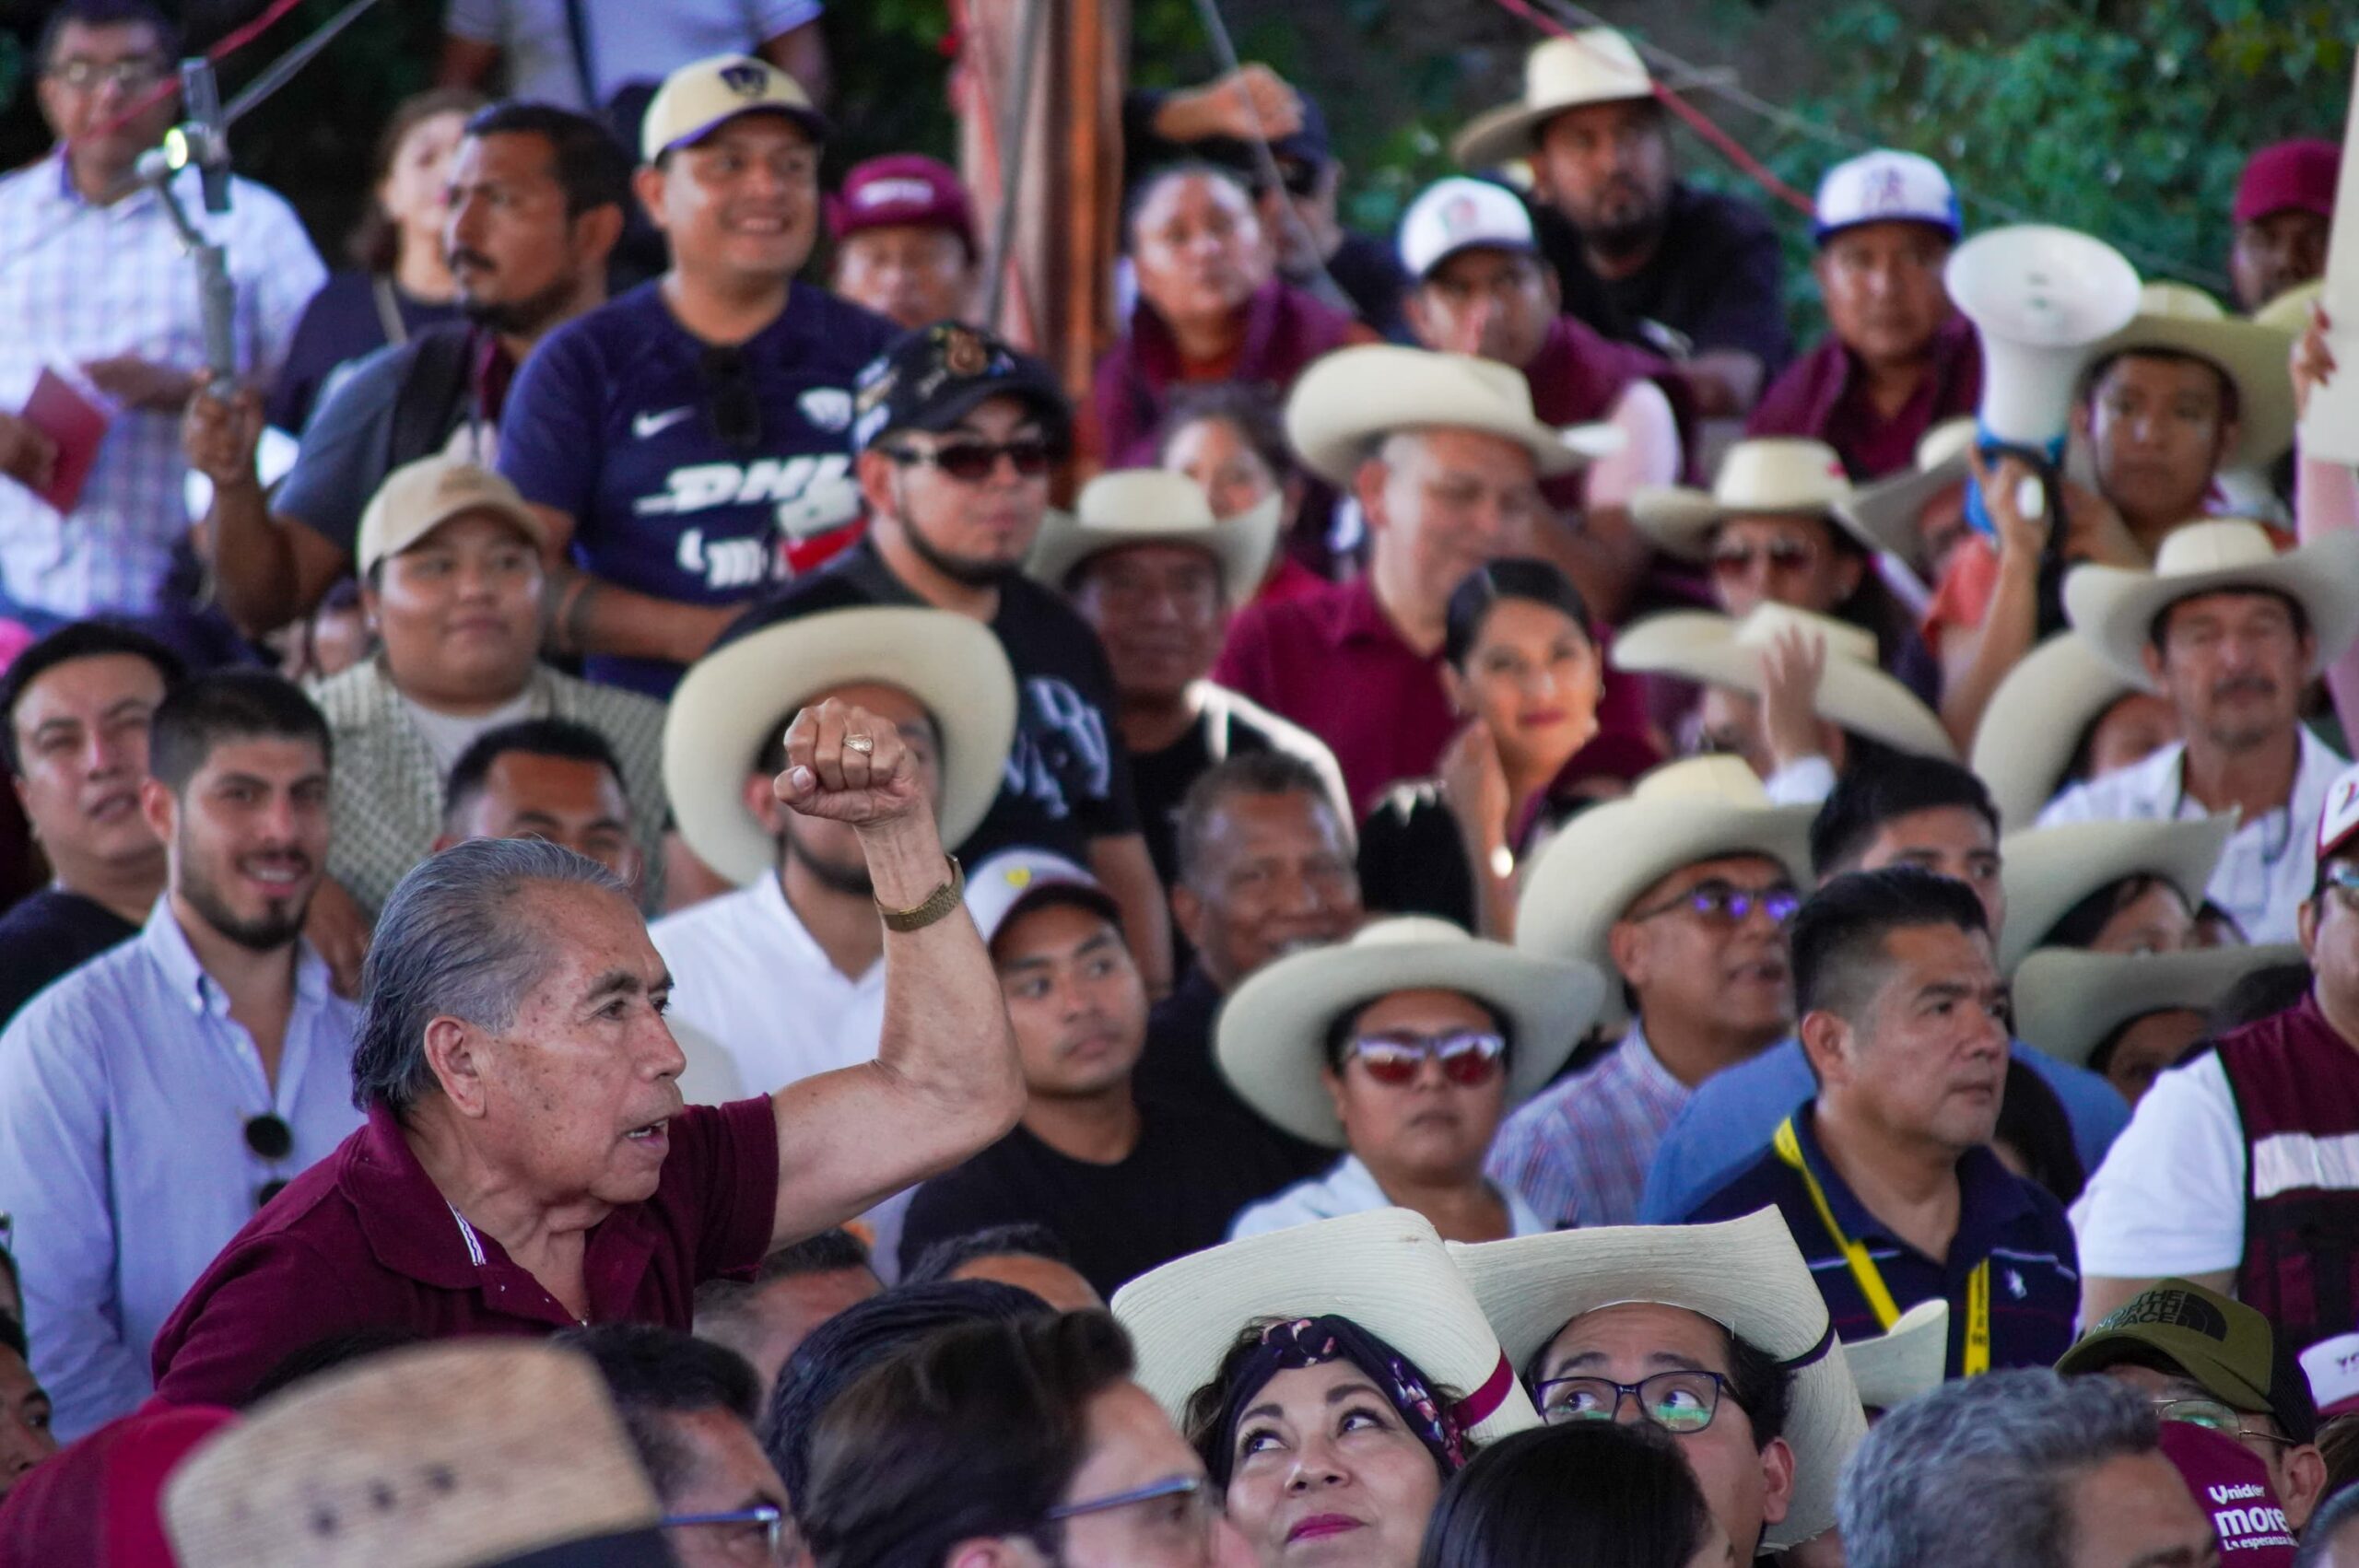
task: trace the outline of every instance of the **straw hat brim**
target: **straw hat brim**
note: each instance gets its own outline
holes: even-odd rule
[[[2309,673],[2317,676],[2359,636],[2359,531],[2337,532],[2268,560],[2201,571],[2168,575],[2096,564],[2077,566],[2065,578],[2062,593],[2071,625],[2115,671],[2141,690],[2158,690],[2142,661],[2155,619],[2169,606],[2186,599],[2224,591],[2274,591],[2303,605],[2317,644]]]
[[[1886,548],[1881,540],[1858,529],[1837,507],[1815,505],[1805,507],[1732,507],[1721,504],[1708,491],[1685,486],[1646,486],[1633,491],[1629,509],[1633,524],[1657,547],[1681,559],[1700,563],[1710,560],[1712,532],[1733,516],[1772,517],[1818,521],[1852,537],[1872,553]]]
[[[1223,1006],[1215,1030],[1215,1060],[1234,1091],[1269,1122],[1304,1140],[1331,1147],[1344,1147],[1346,1135],[1320,1077],[1324,1040],[1335,1018],[1390,994],[1411,989],[1441,989],[1471,995],[1508,1017],[1515,1037],[1506,1081],[1508,1103],[1521,1104],[1548,1083],[1594,1021],[1608,990],[1604,975],[1590,964],[1534,956],[1497,943],[1469,942],[1343,944],[1289,955],[1250,976]]]
[[[1286,435],[1306,469],[1347,493],[1379,440],[1391,434],[1427,429],[1461,429],[1492,435],[1517,444],[1532,454],[1541,478],[1567,475],[1622,449],[1626,437],[1612,424],[1590,424],[1558,429],[1497,401],[1485,386],[1450,362],[1451,357],[1375,344],[1339,351],[1316,361],[1298,378],[1286,401]]]
[[[906,691],[931,713],[941,740],[941,792],[936,813],[943,843],[955,848],[981,823],[1002,786],[1017,720],[1017,687],[1006,655],[990,627],[966,617],[931,609],[877,607],[827,612],[771,625],[710,653],[689,669],[670,700],[663,738],[663,777],[677,827],[689,848],[711,868],[743,886],[774,872],[778,856],[774,838],[743,803],[745,782],[766,739],[811,695],[851,684],[875,684]]]
[[[1989,786],[2005,832],[2029,827],[2057,791],[2087,728],[2115,702],[2143,688],[2143,684],[2128,681],[2084,639],[2069,631],[2050,637],[2019,661],[1995,688],[1975,736],[1970,766]]]
[[[1822,1534],[1835,1524],[1835,1493],[1843,1464],[1866,1433],[1860,1399],[1843,1355],[1832,1343],[1828,1308],[1778,1211],[1771,1207],[1734,1221],[1703,1225],[1600,1227],[1449,1248],[1513,1365],[1520,1370],[1574,1318],[1615,1305],[1657,1304],[1695,1312],[1782,1362],[1825,1352],[1797,1374],[1785,1436],[1797,1460],[1792,1501],[1786,1519],[1766,1531],[1764,1546],[1778,1550]]]
[[[1842,1352],[1863,1406],[1888,1411],[1933,1390],[1944,1381],[1950,1312],[1948,1301],[1935,1297],[1909,1308],[1881,1336],[1844,1343]]]
[[[1651,94],[1611,93],[1595,96],[1583,96],[1535,106],[1520,99],[1485,111],[1469,122],[1452,137],[1451,151],[1460,168],[1484,169],[1530,156],[1537,150],[1539,130],[1546,122],[1570,111],[1596,103],[1646,100]]]
[[[1835,509],[1839,521],[1871,548],[1888,552],[1913,565],[1923,557],[1924,548],[1917,523],[1924,509],[1944,487],[1963,482],[1969,471],[1969,456],[1961,451],[1926,469],[1912,469],[1860,487]]]
[[[2287,366],[2293,334],[2273,327],[2233,317],[2208,320],[2142,314],[2092,351],[2090,363],[2143,349],[2184,355],[2211,362],[2225,373],[2236,390],[2238,430],[2237,445],[2222,460],[2222,468],[2266,467],[2292,446],[2296,421],[2296,406]]]
[[[2052,926],[2083,899],[2115,883],[2135,875],[2157,875],[2179,891],[2191,909],[2199,908],[2236,820],[2231,813],[2193,820],[2095,821],[2031,828],[2007,837],[2001,843],[2001,882],[2008,918],[1995,954],[2001,975],[2011,973]]]
[[[1612,649],[1611,662],[1624,671],[1673,674],[1696,683],[1731,688],[1758,697],[1764,687],[1759,651],[1743,645],[1735,638],[1739,623],[1728,616],[1706,612],[1675,612],[1649,617],[1622,632]],[[1829,657],[1814,699],[1818,716],[1845,730],[1907,753],[1954,761],[1955,750],[1938,717],[1904,685],[1880,669]]]
[[[1027,564],[1027,575],[1061,594],[1074,570],[1096,555],[1139,545],[1160,544],[1203,550],[1213,557],[1220,571],[1227,606],[1233,611],[1249,603],[1259,590],[1276,548],[1285,497],[1274,493],[1255,507],[1230,519],[1203,526],[1155,527],[1111,527],[1088,523],[1072,513],[1050,509]]]
[[[2252,973],[2279,965],[2304,962],[2303,950],[2292,943],[2162,954],[2116,954],[2061,949],[2040,949],[2025,957],[2011,981],[2016,1036],[2051,1058],[2085,1068],[2096,1046],[2127,1022],[2155,1012],[2184,1010],[2208,1012],[2230,988]]]
[[[1196,1390],[1212,1383],[1242,1331],[1257,1322],[1328,1315],[1344,1316],[1396,1349],[1435,1382],[1462,1398],[1483,1390],[1502,1370],[1501,1349],[1483,1311],[1429,1222],[1413,1211],[1391,1207],[1240,1239],[1177,1259],[1134,1280],[1116,1293],[1110,1308],[1133,1337],[1139,1356],[1135,1377],[1177,1422]],[[1539,1424],[1538,1415],[1509,1368],[1505,1398],[1469,1434],[1485,1443]]]

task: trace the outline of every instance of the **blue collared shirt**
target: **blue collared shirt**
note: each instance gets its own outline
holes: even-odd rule
[[[1746,1061],[1723,1070],[1701,1084],[1661,1138],[1646,1177],[1638,1219],[1645,1223],[1674,1223],[1767,1147],[1778,1124],[1815,1094],[1815,1084],[1799,1039],[1790,1036]],[[2083,1170],[2093,1176],[2130,1118],[2127,1103],[2104,1077],[2013,1041],[2013,1056],[2037,1072],[2064,1106]]]
[[[299,948],[296,989],[274,1093],[251,1035],[229,1016],[228,994],[204,972],[165,896],[139,935],[69,974],[28,1003],[0,1036],[0,1209],[13,1213],[35,1373],[54,1399],[56,1434],[66,1442],[138,1406],[151,1391],[150,1342],[183,1293],[253,1213],[264,1184],[292,1177],[362,1124],[352,1100],[351,1055],[358,1009],[331,991],[326,965],[306,944]],[[266,1110],[283,1118],[294,1136],[290,1154],[273,1163],[248,1149],[245,1123]]]
[[[1818,1143],[1813,1126],[1814,1099],[1792,1117],[1802,1154],[1844,1235],[1865,1246],[1899,1311],[1939,1297],[1952,1305],[1946,1376],[1961,1375],[1970,1275],[1986,1258],[1991,1264],[1989,1367],[2050,1366],[2072,1342],[2081,1287],[2074,1238],[2060,1205],[2042,1188],[2010,1173],[1986,1147],[1971,1147],[1957,1161],[1961,1202],[1958,1226],[1945,1258],[1934,1259],[1897,1237],[1853,1196]],[[1690,1223],[1738,1219],[1772,1204],[1779,1210],[1826,1304],[1837,1336],[1848,1343],[1884,1332],[1801,1177],[1770,1146],[1683,1220]]]

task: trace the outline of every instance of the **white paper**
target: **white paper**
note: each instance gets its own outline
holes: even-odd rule
[[[2328,385],[2314,389],[2298,436],[2304,455],[2359,466],[2359,63],[2354,63],[2353,90],[2345,135],[2321,301],[2333,325],[2329,341],[2339,368]]]

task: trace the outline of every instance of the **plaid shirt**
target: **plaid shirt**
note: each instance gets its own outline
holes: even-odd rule
[[[62,156],[53,154],[0,181],[0,409],[21,410],[42,369],[128,354],[186,371],[204,365],[204,341],[196,275],[155,192],[144,190],[96,209],[73,190]],[[126,409],[109,428],[74,515],[64,516],[14,481],[0,481],[0,589],[22,604],[71,619],[104,612],[142,613],[154,607],[176,541],[189,529],[177,414]],[[300,224],[280,197],[250,181],[235,181],[231,214],[217,217],[203,211],[198,178],[191,170],[179,186],[183,204],[198,226],[224,241],[236,296],[235,341],[242,373],[262,386],[276,373],[301,310],[326,274]]]
[[[1647,1172],[1662,1135],[1693,1093],[1665,1069],[1651,1050],[1640,1024],[1634,1020],[1618,1045],[1580,1075],[1561,1082],[1517,1110],[1502,1125],[1485,1166],[1491,1180],[1517,1191],[1558,1229],[1637,1224]]]

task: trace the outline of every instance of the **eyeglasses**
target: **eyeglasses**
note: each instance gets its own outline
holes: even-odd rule
[[[243,1125],[243,1136],[246,1146],[258,1158],[274,1164],[285,1160],[291,1154],[294,1141],[291,1128],[286,1120],[275,1113],[265,1112],[248,1118]],[[256,1193],[256,1209],[264,1208],[288,1185],[287,1178],[275,1178],[261,1185]]]
[[[1782,928],[1792,921],[1802,901],[1791,885],[1780,884],[1765,889],[1743,889],[1716,879],[1705,882],[1651,909],[1635,912],[1626,918],[1636,923],[1681,910],[1689,911],[1708,923],[1733,928],[1743,923],[1756,908],[1767,915],[1773,924]]]
[[[706,411],[713,434],[726,445],[740,451],[758,449],[763,439],[762,410],[748,360],[741,348],[734,346],[707,346],[700,357],[699,367],[706,395]]]
[[[1756,560],[1764,560],[1771,571],[1792,572],[1803,569],[1815,562],[1818,552],[1796,541],[1781,540],[1760,546],[1732,545],[1716,548],[1711,555],[1710,563],[1714,575],[1725,578],[1740,578],[1750,574]]]
[[[1057,1524],[1079,1517],[1142,1505],[1151,1505],[1142,1515],[1143,1529],[1159,1544],[1195,1546],[1203,1542],[1222,1513],[1222,1504],[1203,1475],[1177,1476],[1133,1490],[1051,1507],[1043,1516],[1043,1524]]]
[[[1362,1036],[1349,1041],[1344,1055],[1357,1058],[1372,1081],[1389,1087],[1412,1083],[1425,1060],[1435,1060],[1448,1082],[1461,1086],[1477,1086],[1489,1081],[1499,1071],[1507,1044],[1496,1032],[1464,1031],[1432,1036],[1400,1034]]]
[[[2162,1420],[2197,1425],[2227,1436],[2294,1445],[2291,1438],[2242,1425],[2243,1413],[2219,1401],[2201,1398],[2156,1398],[2150,1401]]]
[[[1001,443],[967,440],[955,442],[929,451],[912,448],[885,449],[886,455],[902,465],[931,465],[960,484],[980,484],[994,475],[1001,456],[1007,458],[1018,478],[1032,479],[1045,474],[1060,454],[1053,443],[1035,436]]]
[[[669,1515],[658,1520],[659,1527],[665,1530],[692,1527],[745,1527],[732,1540],[732,1550],[740,1555],[752,1556],[745,1549],[759,1542],[765,1555],[752,1560],[781,1564],[789,1562],[787,1530],[782,1511],[777,1506],[765,1504],[725,1512]]]
[[[1586,1420],[1610,1421],[1617,1418],[1623,1398],[1634,1398],[1644,1419],[1677,1435],[1698,1433],[1711,1426],[1728,1380],[1720,1375],[1704,1370],[1678,1370],[1654,1374],[1630,1386],[1602,1377],[1578,1376],[1543,1381],[1536,1388],[1543,1418],[1554,1425]]]
[[[2322,891],[2330,891],[2347,912],[2359,913],[2359,867],[2346,861],[2335,861],[2327,865],[2321,872]]]
[[[96,61],[76,57],[60,63],[47,74],[52,77],[76,90],[88,90],[110,83],[130,90],[144,88],[161,80],[169,71],[166,64],[157,58],[135,57],[109,62]]]

